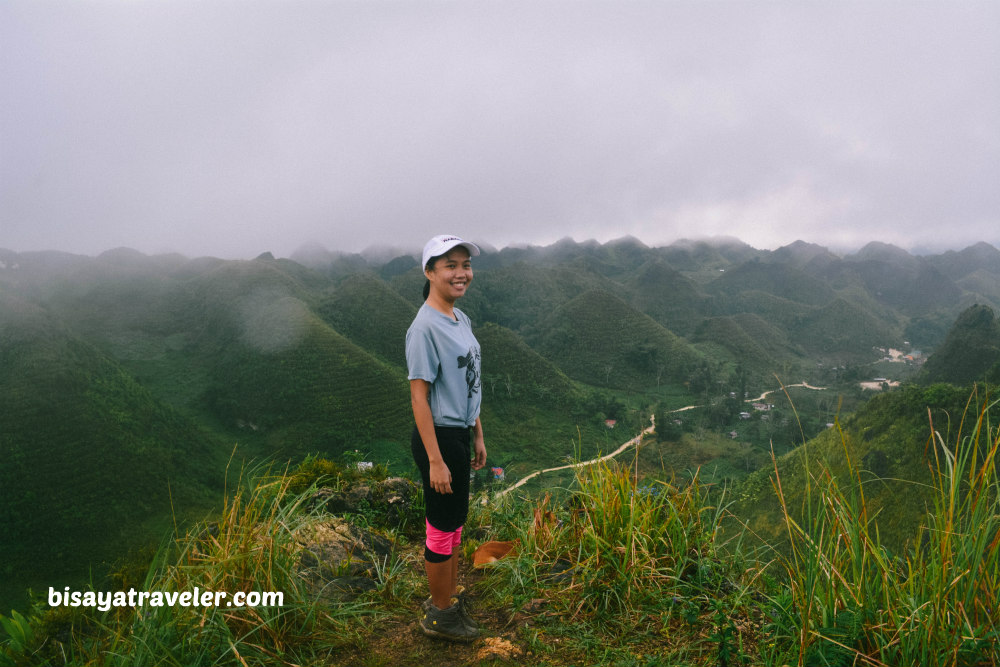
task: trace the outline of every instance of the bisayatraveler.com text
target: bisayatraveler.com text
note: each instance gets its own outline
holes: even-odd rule
[[[189,591],[138,591],[133,588],[126,591],[72,591],[67,585],[62,592],[49,586],[48,593],[48,603],[51,608],[61,606],[94,608],[100,611],[108,611],[112,608],[125,607],[174,607],[282,607],[284,596],[282,592],[239,591],[230,595],[226,592],[205,590],[195,587]]]

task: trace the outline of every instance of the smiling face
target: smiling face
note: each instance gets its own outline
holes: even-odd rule
[[[425,269],[425,274],[431,285],[430,297],[439,299],[444,302],[451,304],[464,295],[473,277],[470,253],[463,247],[459,246],[432,261],[430,269]]]

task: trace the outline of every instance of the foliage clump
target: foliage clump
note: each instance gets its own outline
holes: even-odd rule
[[[927,444],[931,481],[926,497],[927,512],[907,550],[894,553],[881,536],[878,519],[866,495],[865,475],[844,444],[848,474],[838,479],[826,468],[808,471],[801,519],[790,507],[778,472],[772,480],[782,505],[791,553],[779,561],[788,586],[776,607],[783,628],[782,641],[795,649],[788,657],[803,665],[903,664],[980,665],[1000,663],[1000,481],[996,461],[1000,440],[1000,428],[989,420],[990,409],[998,404],[974,397],[950,444],[935,427]]]
[[[379,612],[368,601],[347,601],[331,606],[316,592],[302,558],[301,536],[311,526],[330,519],[328,514],[307,509],[318,481],[364,479],[364,471],[311,457],[295,471],[273,474],[266,469],[240,478],[218,514],[167,541],[153,557],[142,580],[126,580],[123,570],[121,582],[140,590],[176,594],[193,591],[224,592],[230,602],[236,593],[280,593],[280,598],[264,598],[264,605],[171,605],[113,606],[107,609],[67,606],[49,607],[43,597],[27,615],[14,611],[9,618],[0,615],[7,640],[0,642],[0,665],[127,665],[138,664],[183,665],[314,664],[349,639],[346,629]],[[399,566],[395,560],[388,559],[375,565],[373,596],[392,595]],[[293,481],[301,490],[293,493]],[[385,471],[371,470],[377,476]]]
[[[886,542],[881,529],[895,519],[873,503],[873,491],[884,481],[873,477],[846,432],[839,429],[841,469],[828,464],[835,456],[810,444],[785,459],[795,459],[795,469],[775,463],[769,482],[779,503],[788,548],[783,551],[752,549],[742,535],[721,530],[733,508],[724,490],[705,483],[698,471],[683,479],[642,477],[638,465],[605,460],[578,466],[571,487],[525,503],[510,503],[511,494],[473,504],[465,556],[483,539],[516,541],[515,551],[468,581],[488,634],[514,639],[534,664],[713,665],[882,665],[925,664],[978,667],[1000,663],[1000,478],[1000,428],[991,414],[999,403],[975,393],[964,413],[936,412],[953,404],[955,389],[935,386],[903,390],[893,401],[930,406],[931,434],[924,451],[929,477],[913,485],[927,505],[922,521],[903,548]],[[378,468],[312,457],[295,469],[235,485],[219,516],[190,530],[158,552],[141,586],[148,590],[284,591],[284,606],[224,609],[168,607],[85,612],[63,607],[0,618],[7,637],[0,645],[0,664],[217,664],[221,665],[352,664],[373,645],[410,644],[413,656],[372,657],[371,664],[427,664],[430,649],[415,628],[414,610],[427,593],[416,555],[389,558],[375,565],[376,590],[337,602],[316,594],[302,575],[296,536],[328,514],[312,503],[319,488],[347,490],[387,480]],[[874,405],[870,426],[879,430],[884,406]],[[474,664],[473,653],[447,664]],[[878,438],[894,433],[888,418]]]

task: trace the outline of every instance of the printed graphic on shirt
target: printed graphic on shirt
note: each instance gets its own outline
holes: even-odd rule
[[[470,349],[467,355],[458,357],[458,368],[466,368],[465,374],[468,387],[468,397],[472,397],[474,393],[478,393],[480,386],[480,353],[474,349]]]

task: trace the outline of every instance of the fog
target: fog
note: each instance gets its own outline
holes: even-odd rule
[[[454,233],[493,246],[547,244],[564,237],[605,241],[630,234],[651,245],[723,234],[759,247],[774,248],[800,239],[846,250],[876,239],[911,250],[960,248],[982,240],[1000,247],[1000,3],[992,2],[289,2],[45,2],[6,0],[0,8],[0,247],[18,251],[52,249],[88,254],[126,245],[147,253],[252,257],[266,251],[285,257],[307,242],[345,252],[380,246],[414,249],[435,233]]]

